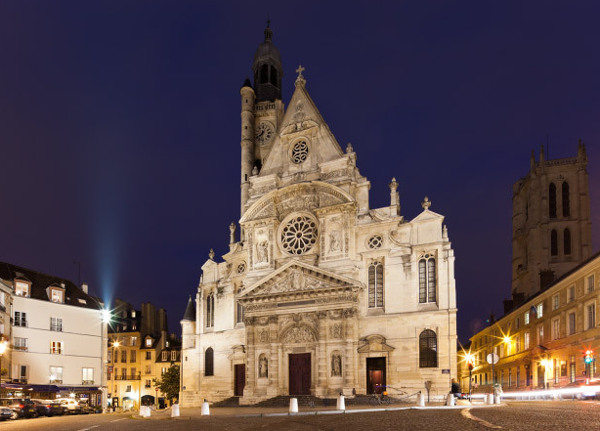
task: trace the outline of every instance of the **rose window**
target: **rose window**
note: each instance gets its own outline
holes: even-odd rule
[[[292,149],[291,155],[291,159],[293,163],[297,164],[301,164],[307,159],[308,153],[308,144],[304,141],[300,141],[295,143]]]
[[[246,268],[246,266],[245,262],[243,262],[239,264],[237,268],[237,273],[241,274],[241,273],[245,272]]]
[[[371,249],[377,249],[381,247],[383,242],[382,237],[379,235],[375,235],[368,240],[368,247]]]
[[[291,254],[300,255],[310,250],[317,241],[318,231],[316,222],[308,216],[301,215],[291,218],[283,228],[281,232],[281,243],[284,250]]]

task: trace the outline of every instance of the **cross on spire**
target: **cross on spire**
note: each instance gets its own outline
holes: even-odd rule
[[[298,74],[298,78],[302,78],[303,77],[302,73],[305,69],[302,65],[298,65],[300,66],[296,69],[296,71]]]

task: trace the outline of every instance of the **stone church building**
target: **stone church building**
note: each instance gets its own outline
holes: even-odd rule
[[[253,62],[254,84],[247,80],[241,89],[241,212],[238,241],[236,224],[231,224],[229,251],[218,260],[212,251],[204,264],[195,300],[190,298],[182,323],[182,406],[199,406],[205,398],[212,402],[239,395],[241,404],[250,404],[281,395],[312,395],[318,397],[372,393],[386,384],[410,394],[423,389],[426,381],[432,382],[431,398],[445,396],[456,373],[456,301],[453,252],[443,216],[432,211],[427,196],[422,203],[422,211],[411,221],[402,216],[396,179],[390,180],[390,205],[374,209],[369,206],[370,181],[357,168],[357,156],[351,144],[342,149],[308,93],[302,67],[296,71],[295,90],[286,109],[280,95],[283,71],[278,49],[273,45],[271,28],[266,27],[264,42],[258,46]]]

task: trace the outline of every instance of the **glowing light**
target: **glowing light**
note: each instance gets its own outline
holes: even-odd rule
[[[510,336],[506,335],[505,335],[503,339],[503,342],[507,344],[510,344],[511,343],[511,339]]]
[[[8,345],[6,341],[2,341],[1,343],[0,341],[0,356],[4,354],[8,346]]]
[[[102,321],[105,323],[109,323],[112,319],[112,315],[110,311],[110,310],[103,309],[101,313],[102,315]]]
[[[113,347],[117,348],[120,347],[120,342],[118,340],[114,340],[116,341],[113,341]]]

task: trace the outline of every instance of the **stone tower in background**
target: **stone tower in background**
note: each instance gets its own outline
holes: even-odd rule
[[[512,290],[513,301],[518,302],[535,294],[589,257],[592,253],[590,207],[587,165],[587,158],[584,144],[579,141],[577,157],[546,160],[542,146],[538,163],[532,151],[529,173],[513,185]]]

